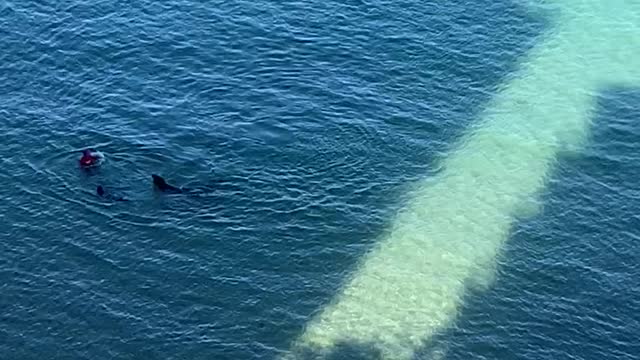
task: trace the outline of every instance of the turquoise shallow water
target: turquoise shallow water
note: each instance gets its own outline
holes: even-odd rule
[[[363,256],[376,242],[409,195],[413,183],[439,172],[438,162],[464,133],[549,25],[548,18],[510,1],[460,1],[439,4],[413,1],[281,2],[96,2],[6,2],[0,5],[0,143],[0,354],[8,359],[273,359],[303,332],[305,325],[338,293]],[[530,359],[634,359],[640,352],[640,257],[639,253],[640,91],[632,86],[606,88],[598,96],[591,137],[583,149],[562,153],[542,197],[543,211],[517,222],[497,262],[495,281],[486,291],[471,288],[454,324],[429,340],[414,357],[428,359],[433,348],[446,348],[445,358]],[[207,188],[200,196],[162,196],[151,188],[150,173],[162,174],[175,184]],[[375,345],[346,342],[328,356],[332,359],[376,358]],[[101,168],[85,172],[78,168],[79,149],[96,147],[107,156]],[[93,195],[98,184],[133,201],[114,204]]]

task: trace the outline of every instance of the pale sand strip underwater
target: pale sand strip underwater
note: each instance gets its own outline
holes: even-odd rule
[[[520,70],[505,83],[452,153],[443,162],[443,172],[418,184],[406,207],[392,223],[387,236],[366,255],[342,291],[311,321],[286,358],[294,358],[300,349],[312,349],[327,354],[339,343],[372,344],[388,359],[408,359],[435,334],[451,325],[462,303],[469,282],[478,281],[487,285],[491,283],[497,256],[508,237],[515,220],[542,192],[561,150],[579,148],[587,139],[597,92],[610,86],[639,84],[640,77],[640,0],[627,1],[559,0],[549,2],[549,8],[554,9],[556,27],[545,34],[520,65]]]

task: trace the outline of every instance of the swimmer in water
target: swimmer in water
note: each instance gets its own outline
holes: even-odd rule
[[[83,167],[89,167],[94,166],[98,164],[102,157],[100,153],[97,152],[93,149],[87,149],[82,151],[83,155],[81,159],[80,160],[80,165]]]

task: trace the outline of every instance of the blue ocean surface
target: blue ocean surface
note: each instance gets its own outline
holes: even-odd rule
[[[549,26],[549,18],[512,0],[386,1],[382,0],[310,1],[93,1],[10,0],[0,3],[0,359],[47,359],[276,359],[300,336],[309,320],[334,298],[352,274],[362,256],[374,246],[408,198],[413,183],[439,172],[438,160],[446,156]],[[606,88],[599,94],[590,137],[584,148],[561,154],[541,199],[543,210],[516,223],[497,263],[494,283],[485,290],[469,291],[453,325],[428,341],[414,358],[429,359],[430,347],[447,348],[445,359],[638,359],[640,348],[640,86]],[[175,185],[203,189],[197,194],[167,195],[153,189],[150,174],[159,174]],[[375,350],[345,343],[328,356],[332,360],[377,358]],[[103,165],[89,170],[77,166],[81,149],[96,148],[106,156]],[[97,185],[131,201],[113,202],[95,195]]]

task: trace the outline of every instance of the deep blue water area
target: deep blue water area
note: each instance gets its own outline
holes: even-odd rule
[[[437,162],[454,145],[548,24],[512,1],[213,1],[32,1],[0,2],[0,359],[273,359],[300,334],[306,322],[336,294],[360,258],[380,238],[414,182],[438,171]],[[544,209],[539,215],[519,222],[500,259],[496,281],[487,291],[471,294],[454,326],[436,339],[448,349],[446,359],[632,359],[640,353],[639,189],[635,174],[640,174],[640,92],[636,89],[613,89],[602,94],[590,142],[583,152],[563,156],[543,197]],[[153,191],[150,174],[160,174],[174,184],[206,189],[197,195],[166,195]],[[79,151],[92,146],[106,155],[101,167],[87,171],[78,168]],[[130,202],[110,202],[95,195],[97,184]],[[350,360],[355,356],[348,346],[331,357]],[[416,355],[425,358],[429,348]]]

